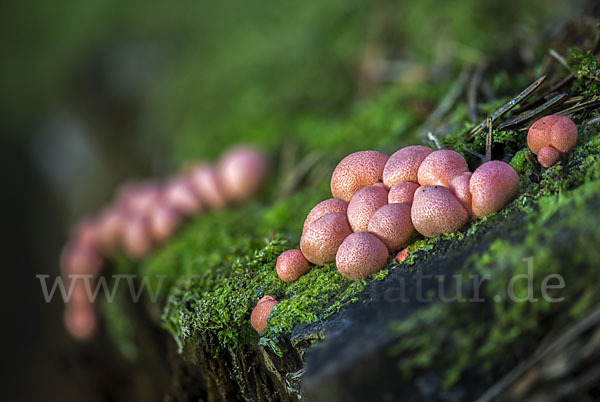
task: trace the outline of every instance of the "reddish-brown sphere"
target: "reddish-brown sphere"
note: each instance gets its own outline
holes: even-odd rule
[[[554,147],[550,146],[546,146],[541,148],[538,153],[537,158],[539,162],[543,167],[548,168],[553,166],[560,160],[561,156],[560,152],[557,151]]]
[[[561,153],[566,153],[572,150],[576,146],[578,134],[576,125],[570,118],[560,115],[549,115],[537,120],[530,128],[528,132],[527,141],[529,147],[535,155],[544,147],[551,146]]]
[[[77,243],[69,243],[63,247],[60,259],[61,272],[64,276],[73,275],[97,275],[102,268],[103,263],[102,259],[96,250],[90,248]]]
[[[335,257],[338,249],[346,237],[352,233],[346,214],[338,213],[329,213],[324,215],[309,225],[300,240],[300,249],[307,260],[316,265],[325,265],[335,261]]]
[[[471,217],[473,215],[472,208],[472,198],[470,190],[470,181],[472,176],[472,172],[466,172],[458,176],[457,176],[451,181],[449,189],[451,193],[455,196],[464,208],[465,208]]]
[[[469,216],[465,209],[446,187],[440,186],[420,187],[415,194],[411,212],[412,221],[415,228],[418,232],[427,237],[433,237],[442,234],[452,233],[458,230],[468,222]]]
[[[404,248],[396,254],[395,259],[396,261],[401,262],[405,261],[409,256],[409,250],[408,248]]]
[[[418,145],[404,147],[391,155],[385,166],[383,173],[383,182],[388,189],[400,182],[418,182],[418,171],[421,164],[426,157],[434,151],[431,148]]]
[[[382,181],[384,168],[389,156],[377,151],[359,151],[351,154],[345,157],[337,166],[332,174],[331,183],[331,190],[334,198],[338,198],[348,202],[351,199],[355,192],[364,187],[369,186]]]
[[[368,225],[368,231],[376,235],[379,239],[383,241],[387,248],[391,251],[397,250],[406,245],[415,231],[411,218],[411,206],[403,204],[389,204],[383,206],[375,212],[371,218]]]
[[[200,198],[205,205],[214,208],[219,208],[225,206],[227,201],[225,193],[218,175],[216,169],[210,166],[202,164],[198,164],[190,168],[187,176],[189,184],[198,197]]]
[[[122,233],[122,244],[125,251],[133,258],[141,258],[146,256],[152,249],[153,245],[150,234],[148,233],[147,222],[147,217],[142,215],[136,215],[129,218]]]
[[[190,216],[199,213],[203,208],[202,201],[192,188],[187,178],[174,178],[168,183],[163,190],[161,204],[170,208],[184,215]]]
[[[276,264],[276,270],[280,279],[286,282],[291,282],[295,281],[310,270],[310,264],[299,249],[292,249],[284,252],[278,257]]]
[[[395,203],[400,204],[412,205],[413,200],[415,191],[421,186],[415,182],[408,181],[404,181],[394,184],[390,189],[388,195],[388,203],[391,204]]]
[[[348,205],[347,213],[349,222],[352,230],[356,232],[361,231],[367,231],[368,227],[369,221],[373,215],[378,209],[387,204],[388,198],[388,193],[383,184],[377,184],[371,186],[365,187],[357,191],[352,197]]]
[[[372,233],[364,232],[356,232],[348,236],[339,248],[336,257],[336,266],[341,275],[349,279],[358,280],[365,278],[377,272],[386,266],[388,258],[388,250],[384,243]]]
[[[182,216],[172,208],[166,205],[160,205],[155,207],[148,216],[148,230],[153,241],[160,243],[165,241],[175,234],[176,231],[182,223]]]
[[[468,167],[466,162],[462,155],[457,152],[450,150],[439,150],[431,153],[424,159],[419,168],[418,173],[418,183],[422,186],[431,186],[440,185],[448,188],[452,180],[455,177],[465,172],[468,172]]]
[[[66,328],[71,335],[78,340],[82,341],[91,338],[94,334],[98,325],[98,319],[92,305],[88,303],[82,304],[67,304],[64,319]]]
[[[250,320],[253,327],[259,334],[266,328],[268,322],[268,318],[271,313],[273,309],[279,302],[272,297],[267,295],[260,299],[255,307],[252,312]]]
[[[577,128],[574,122],[566,116],[556,115],[550,115],[537,120],[530,128],[528,132],[527,141],[529,147],[533,153],[538,155],[538,161],[545,167],[550,167],[557,163],[562,154],[570,152],[576,146],[578,135]]]
[[[470,190],[472,197],[472,208],[474,216],[479,218],[491,213],[501,210],[504,206],[518,195],[519,189],[519,178],[517,173],[511,166],[504,162],[500,161],[490,161],[480,166],[473,174],[470,181]]]
[[[222,159],[218,166],[218,173],[224,193],[226,198],[233,201],[240,201],[246,199],[255,194],[263,183],[267,170],[267,162],[265,157],[258,151],[251,148],[241,147],[230,150]]]
[[[115,205],[107,208],[100,216],[98,224],[99,226],[99,240],[103,253],[108,254],[112,252],[116,247],[121,237],[121,233],[125,224],[126,218],[124,210],[121,206]]]
[[[332,198],[323,201],[318,204],[310,211],[305,220],[302,232],[304,233],[307,227],[313,222],[322,216],[328,213],[332,213],[336,212],[346,214],[348,206],[348,202],[336,198]]]

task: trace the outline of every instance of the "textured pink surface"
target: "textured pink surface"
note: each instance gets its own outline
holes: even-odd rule
[[[391,251],[397,250],[406,245],[415,231],[411,218],[411,207],[404,204],[388,204],[378,209],[371,218],[368,225],[368,231],[376,235],[379,239],[383,241],[387,248]]]
[[[554,147],[550,146],[546,146],[541,148],[538,153],[537,158],[539,162],[543,167],[548,168],[555,165],[560,159],[560,154]]]
[[[466,224],[469,218],[467,211],[445,186],[432,186],[430,187],[421,187],[416,191],[411,213],[412,221],[416,230],[423,235],[429,237],[433,237],[442,234],[451,233],[456,231]]]
[[[470,189],[472,197],[472,209],[475,216],[479,218],[491,213],[498,211],[517,196],[519,191],[519,178],[517,173],[511,166],[504,162],[500,161],[491,161],[482,165],[473,173],[470,183]]]
[[[338,249],[346,237],[352,233],[346,214],[338,213],[327,213],[308,226],[300,241],[300,247],[303,254],[307,260],[317,265],[325,265],[334,261]]]
[[[389,190],[394,185],[400,182],[418,182],[418,170],[421,164],[426,157],[434,151],[432,149],[424,146],[416,145],[414,146],[409,146],[401,149],[392,154],[386,164],[383,173],[383,182]]]
[[[472,176],[472,172],[467,172],[455,177],[452,181],[449,188],[450,192],[454,195],[471,216],[473,215],[472,210],[472,196],[470,190],[470,181]]]
[[[286,282],[291,282],[295,281],[310,270],[310,265],[308,260],[304,256],[300,250],[296,249],[292,249],[284,252],[278,257],[276,264],[276,271],[280,279]]]
[[[385,165],[388,160],[388,156],[378,151],[359,151],[351,154],[345,157],[336,167],[332,175],[331,182],[331,191],[334,198],[338,198],[349,202],[354,193],[364,187],[383,181],[383,170]]]
[[[424,159],[418,170],[418,183],[422,186],[431,186],[440,185],[448,188],[453,178],[465,172],[468,172],[468,166],[461,154],[451,150],[439,150],[431,153]]]
[[[572,150],[576,145],[578,136],[577,127],[571,119],[565,116],[557,115],[550,115],[542,118],[533,123],[528,132],[527,141],[529,147],[535,155],[544,147],[551,146],[561,153],[566,153]]]
[[[273,309],[279,302],[272,297],[267,295],[260,299],[251,314],[251,319],[250,317],[251,324],[254,328],[259,334],[266,328],[268,318],[271,313]]]
[[[332,198],[323,201],[318,204],[310,211],[305,220],[303,228],[303,233],[310,224],[322,216],[328,213],[338,212],[340,213],[347,214],[348,202],[336,198]]]
[[[395,203],[411,205],[413,201],[415,191],[420,187],[418,183],[409,181],[404,181],[394,184],[390,189],[388,195],[388,203]]]
[[[375,212],[381,207],[387,204],[388,200],[388,193],[383,185],[372,185],[374,186],[365,187],[359,190],[354,194],[349,203],[347,212],[348,220],[353,231],[367,231],[369,221]]]
[[[384,243],[371,233],[363,232],[356,232],[347,237],[339,248],[336,257],[336,266],[341,275],[349,279],[356,280],[362,279],[377,272],[386,265],[388,258],[388,250]]]

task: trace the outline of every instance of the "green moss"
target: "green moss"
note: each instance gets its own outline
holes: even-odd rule
[[[569,49],[569,62],[575,73],[576,81],[574,85],[575,92],[585,95],[593,95],[598,93],[600,81],[600,64],[594,55],[589,50],[585,52],[578,49]]]
[[[446,386],[454,385],[467,369],[486,370],[502,370],[514,365],[515,350],[532,349],[551,328],[559,328],[582,316],[600,301],[600,296],[594,289],[600,277],[595,265],[600,257],[600,250],[595,246],[600,240],[600,230],[594,218],[600,205],[600,142],[596,134],[592,137],[585,130],[581,138],[585,142],[576,148],[564,166],[557,166],[544,171],[539,186],[529,180],[524,187],[526,192],[498,214],[508,219],[498,219],[491,215],[473,224],[459,241],[458,247],[471,256],[461,269],[463,279],[475,274],[492,276],[480,293],[486,303],[440,303],[424,308],[401,322],[391,324],[399,339],[389,350],[393,356],[403,356],[398,361],[399,369],[407,376],[422,368],[436,368],[443,372]],[[538,301],[534,303],[519,303],[508,300],[506,296],[510,280],[517,274],[528,274],[527,258],[532,258],[533,288]],[[550,303],[540,296],[542,281],[551,274],[559,274],[565,279],[566,287],[562,290],[549,291],[552,298],[566,297],[562,303]],[[483,253],[476,251],[480,235],[484,235],[490,224],[502,228],[503,238],[493,241]],[[522,153],[513,158],[514,166],[521,172],[529,171]],[[514,290],[516,297],[527,295],[527,282],[516,280]],[[420,264],[437,257],[433,254],[421,259]],[[494,301],[495,296],[500,297],[501,301]]]

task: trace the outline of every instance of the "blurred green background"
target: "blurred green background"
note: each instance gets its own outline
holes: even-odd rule
[[[388,123],[390,132],[405,143],[419,141],[417,129],[464,66],[485,61],[510,51],[521,41],[528,41],[555,22],[579,11],[575,2],[498,0],[433,1],[293,0],[283,2],[227,0],[216,2],[182,0],[178,2],[140,1],[39,0],[30,2],[8,1],[0,3],[0,120],[5,195],[9,202],[4,213],[10,236],[6,246],[9,289],[4,293],[13,364],[6,377],[7,391],[30,401],[43,394],[46,400],[81,400],[82,396],[68,389],[68,357],[74,347],[61,328],[61,305],[45,305],[34,274],[57,272],[57,253],[76,217],[92,212],[109,199],[117,184],[131,177],[165,176],[193,159],[215,160],[224,149],[239,142],[258,144],[275,160],[291,143],[304,156],[315,150],[329,153],[333,161],[357,149],[376,148],[391,141],[369,136],[369,126]],[[386,120],[375,112],[356,119],[356,131],[340,133],[339,126],[366,103],[386,114]],[[24,377],[40,387],[22,387]],[[397,120],[388,118],[398,110]],[[16,374],[22,381],[10,381]]]

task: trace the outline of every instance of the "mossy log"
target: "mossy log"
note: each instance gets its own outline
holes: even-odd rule
[[[560,165],[541,171],[525,146],[526,122],[509,130],[493,130],[491,143],[485,131],[471,137],[468,127],[436,140],[440,146],[463,153],[472,168],[482,162],[475,155],[486,153],[511,163],[520,175],[521,194],[502,211],[470,223],[458,232],[430,239],[416,238],[409,247],[409,258],[401,263],[392,260],[385,269],[365,281],[349,281],[337,273],[334,265],[316,267],[294,283],[282,283],[274,273],[278,254],[297,243],[297,237],[286,235],[301,227],[304,215],[326,192],[327,185],[308,195],[300,193],[274,203],[254,202],[233,210],[210,213],[191,223],[176,239],[140,266],[125,259],[115,261],[115,272],[134,272],[144,275],[168,274],[166,295],[158,301],[163,315],[157,314],[157,305],[149,303],[148,324],[167,329],[173,338],[153,339],[169,351],[170,385],[156,392],[168,394],[167,400],[246,400],[250,401],[347,400],[375,400],[446,401],[473,400],[479,398],[558,400],[598,396],[600,373],[592,356],[598,356],[599,320],[593,320],[600,301],[600,272],[595,265],[600,261],[600,227],[597,212],[600,208],[600,141],[598,125],[586,124],[598,111],[580,110],[571,114],[580,129],[578,146]],[[264,332],[258,336],[249,324],[250,311],[265,293],[280,299]],[[515,274],[532,279],[513,283],[515,294],[522,296],[531,282],[538,301],[518,303],[507,300],[506,292]],[[561,275],[565,286],[552,289],[548,295],[562,302],[551,302],[540,296],[540,290],[549,275]],[[594,98],[592,78],[581,75],[568,91]],[[136,347],[134,331],[110,331],[116,345]],[[106,315],[107,328],[120,328],[131,312],[120,315],[113,311]],[[466,299],[477,298],[478,302],[444,301],[459,294]],[[565,385],[560,392],[551,392],[553,380]],[[582,326],[586,329],[565,338],[566,331]],[[392,139],[384,146],[389,153],[395,151]],[[563,367],[562,372],[547,372],[547,367]],[[467,119],[464,109],[456,120]],[[383,136],[387,125],[379,124]]]

